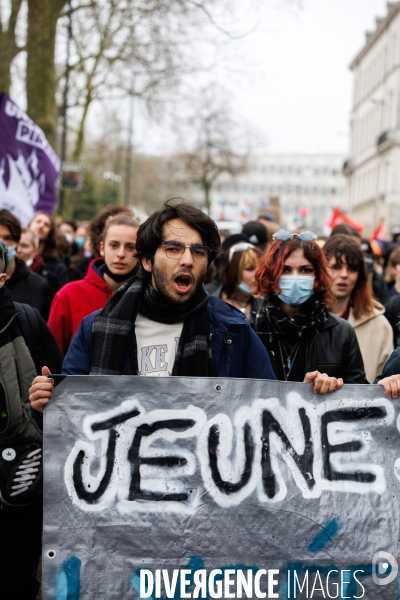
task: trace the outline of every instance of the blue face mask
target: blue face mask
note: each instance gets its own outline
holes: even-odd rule
[[[78,247],[79,248],[83,247],[85,241],[85,237],[83,236],[78,236],[75,238],[75,242]]]
[[[279,280],[279,287],[281,288],[281,292],[278,296],[281,301],[290,306],[298,306],[306,302],[313,294],[314,280],[315,278],[310,276],[288,275],[282,275]]]
[[[252,293],[249,287],[246,283],[242,281],[238,286],[238,289],[245,294],[250,295],[252,295]]]
[[[16,245],[11,246],[7,247],[8,263],[9,263],[15,258],[16,254]]]

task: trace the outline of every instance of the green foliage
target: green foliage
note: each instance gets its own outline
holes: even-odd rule
[[[111,203],[119,203],[118,192],[118,188],[113,184],[107,181],[97,179],[91,171],[86,170],[83,187],[80,191],[65,190],[65,205],[63,218],[67,219],[86,220],[91,220],[102,208]]]

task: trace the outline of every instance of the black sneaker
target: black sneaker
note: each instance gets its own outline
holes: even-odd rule
[[[42,461],[42,445],[37,443],[33,443],[25,446],[9,447],[0,449],[0,501],[7,505],[18,506],[34,503],[42,498],[42,480],[43,476]]]

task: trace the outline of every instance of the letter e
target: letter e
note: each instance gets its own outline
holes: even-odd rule
[[[276,579],[274,579],[274,575],[278,575],[279,577],[279,570],[277,569],[269,569],[268,572],[268,598],[279,598],[279,593],[275,593],[273,588],[278,585],[279,581]]]

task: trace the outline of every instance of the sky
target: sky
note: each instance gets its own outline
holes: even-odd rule
[[[256,32],[235,43],[236,60],[241,64],[249,64],[248,75],[233,78],[221,76],[219,83],[228,90],[236,115],[262,135],[263,143],[262,150],[271,153],[347,153],[349,145],[348,136],[352,89],[352,75],[348,65],[365,44],[365,31],[375,29],[375,17],[387,15],[386,0],[301,0],[301,6],[294,0],[277,0],[273,6],[270,0],[265,0],[262,17]],[[151,153],[164,153],[170,150],[165,133],[165,124],[158,125],[150,122],[144,112],[138,107],[135,124],[134,143],[136,150]]]

